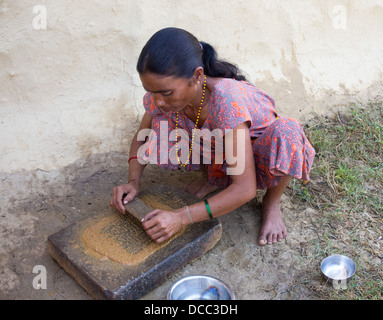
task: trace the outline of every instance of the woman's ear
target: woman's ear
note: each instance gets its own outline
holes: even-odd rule
[[[204,71],[203,67],[199,66],[201,67],[197,67],[194,72],[193,76],[195,80],[196,83],[202,83],[204,80]]]

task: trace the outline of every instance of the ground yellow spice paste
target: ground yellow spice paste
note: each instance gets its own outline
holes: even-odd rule
[[[99,220],[94,224],[86,228],[83,232],[81,237],[88,254],[97,253],[96,256],[102,259],[108,259],[124,265],[136,265],[143,261],[157,250],[168,244],[185,230],[182,230],[172,237],[163,243],[159,244],[152,240],[145,232],[141,223],[135,218],[129,214],[124,215],[118,213],[105,217]],[[165,210],[174,210],[163,204],[155,197],[147,194],[140,199],[153,208]]]

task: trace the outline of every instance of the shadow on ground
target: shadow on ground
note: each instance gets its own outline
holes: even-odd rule
[[[40,170],[11,174],[0,174],[0,180],[3,192],[1,200],[0,227],[1,227],[0,246],[0,299],[11,299],[67,300],[72,299],[92,299],[49,255],[47,249],[47,237],[52,234],[73,223],[109,207],[110,196],[113,187],[128,181],[127,156],[113,153],[83,160],[58,172]],[[290,196],[292,190],[287,190],[282,202],[283,217],[288,231],[288,238],[281,243],[262,247],[257,244],[261,221],[260,212],[261,190],[257,198],[220,219],[223,229],[222,237],[216,246],[199,259],[185,266],[149,294],[145,295],[141,299],[166,299],[166,294],[171,284],[181,277],[194,274],[210,275],[221,279],[231,286],[238,300],[258,299],[316,299],[306,284],[309,280],[321,281],[318,261],[318,269],[312,274],[312,261],[304,248],[315,236],[315,228],[310,221],[310,210],[293,203]],[[202,177],[200,172],[167,171],[150,165],[145,171],[142,183],[148,185],[168,183],[173,186],[181,188],[188,182]],[[47,271],[47,289],[35,290],[32,284],[36,275],[32,271],[35,265],[43,265]]]

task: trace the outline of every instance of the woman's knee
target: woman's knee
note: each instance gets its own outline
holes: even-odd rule
[[[276,126],[280,132],[294,132],[303,133],[303,129],[301,125],[296,119],[290,118],[278,118],[273,124],[275,123]]]

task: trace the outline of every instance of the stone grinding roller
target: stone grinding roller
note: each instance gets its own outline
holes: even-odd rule
[[[144,217],[150,212],[154,210],[154,209],[147,205],[140,199],[136,197],[131,201],[125,205],[125,210],[141,222]]]

